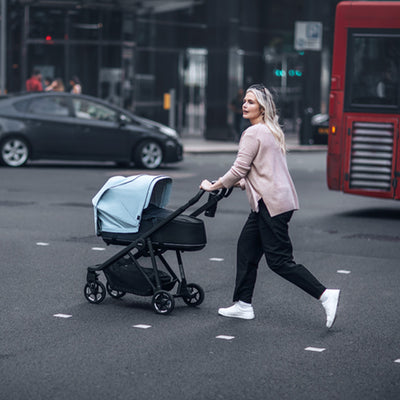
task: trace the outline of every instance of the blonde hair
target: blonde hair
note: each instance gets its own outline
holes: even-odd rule
[[[254,94],[262,110],[263,119],[263,123],[268,127],[277,141],[283,153],[286,153],[286,146],[284,133],[279,123],[279,117],[277,113],[276,106],[272,95],[268,89],[264,85],[260,84],[256,84],[251,86],[247,89],[246,93],[250,92]]]

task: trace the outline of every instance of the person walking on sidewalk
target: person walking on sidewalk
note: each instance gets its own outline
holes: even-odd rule
[[[275,104],[269,90],[260,83],[249,87],[246,92],[242,108],[244,118],[250,121],[251,126],[244,131],[240,140],[238,152],[235,160],[228,172],[213,183],[206,179],[201,182],[200,188],[206,191],[211,191],[238,186],[246,191],[251,208],[251,212],[238,239],[236,279],[232,306],[218,309],[219,315],[250,320],[255,317],[252,301],[258,266],[263,253],[271,270],[305,291],[313,297],[321,301],[326,313],[326,327],[331,328],[335,321],[339,301],[340,289],[327,289],[305,266],[294,261],[292,244],[289,236],[288,225],[294,211],[299,208],[298,197],[291,177],[288,170],[286,159],[286,150],[284,134],[279,124]]]
[[[30,78],[26,80],[26,90],[29,92],[39,92],[43,91],[43,86],[41,81],[42,77],[40,70],[36,69],[32,72],[32,74]]]

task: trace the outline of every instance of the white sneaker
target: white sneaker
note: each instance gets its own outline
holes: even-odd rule
[[[255,318],[255,316],[253,308],[250,304],[246,304],[244,307],[240,302],[241,301],[237,302],[233,305],[227,308],[221,308],[218,310],[218,314],[226,317],[237,318],[243,319],[250,320]]]
[[[340,294],[340,290],[336,289],[326,289],[322,295],[320,300],[325,310],[327,319],[326,320],[326,324],[327,328],[331,328],[333,325],[336,319],[337,312],[339,301]]]

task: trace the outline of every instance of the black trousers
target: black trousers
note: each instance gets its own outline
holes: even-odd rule
[[[293,250],[288,231],[288,224],[294,211],[287,212],[273,217],[271,217],[263,201],[259,201],[259,213],[251,212],[243,228],[238,241],[237,250],[237,266],[236,281],[233,299],[235,302],[240,300],[251,304],[257,275],[258,264],[263,254],[265,255],[267,263],[270,269],[276,273],[305,291],[318,300],[326,288],[302,264],[296,264],[293,258]]]

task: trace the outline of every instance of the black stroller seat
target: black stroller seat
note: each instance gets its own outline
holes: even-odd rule
[[[180,215],[173,219],[166,225],[155,231],[151,236],[151,241],[154,247],[165,250],[197,251],[203,249],[207,242],[204,223],[201,219],[187,215]],[[164,221],[170,217],[173,211],[150,204],[143,212],[139,232],[135,233],[125,233],[101,232],[101,237],[107,244],[120,245],[128,245],[136,240],[140,238],[140,236]]]

